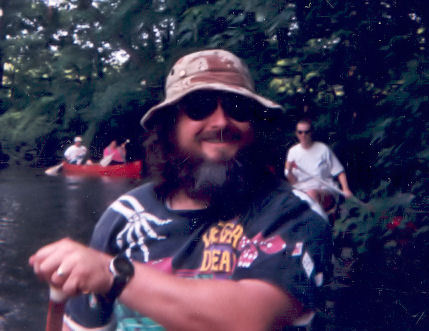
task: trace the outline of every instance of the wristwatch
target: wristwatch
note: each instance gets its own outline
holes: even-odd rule
[[[110,263],[109,268],[110,272],[114,275],[112,286],[108,293],[103,296],[109,301],[114,301],[121,293],[134,274],[134,267],[132,261],[124,254],[119,254],[112,259]]]

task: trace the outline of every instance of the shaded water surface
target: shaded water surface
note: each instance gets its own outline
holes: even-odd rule
[[[43,330],[46,316],[48,301],[48,291],[46,285],[37,280],[27,262],[29,256],[42,245],[67,236],[85,243],[89,240],[93,227],[105,208],[121,194],[140,184],[140,181],[120,178],[73,178],[61,176],[54,177],[46,176],[43,169],[11,168],[0,171],[0,330],[11,330],[15,331],[30,330]]]

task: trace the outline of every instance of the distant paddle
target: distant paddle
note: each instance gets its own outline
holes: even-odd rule
[[[100,160],[99,164],[103,167],[105,167],[109,165],[112,160],[113,156],[113,154],[111,154],[105,157],[101,160]]]
[[[313,179],[317,181],[324,186],[337,193],[345,197],[344,192],[340,190],[340,189],[328,182],[327,182],[320,178],[311,174],[302,168],[297,165],[295,165],[296,168],[303,173]],[[365,203],[354,196],[353,196],[346,198],[353,202],[366,208],[371,211],[372,211],[372,207],[367,203]]]
[[[52,176],[56,176],[62,169],[63,165],[62,161],[60,164],[53,166],[45,170],[45,174]]]

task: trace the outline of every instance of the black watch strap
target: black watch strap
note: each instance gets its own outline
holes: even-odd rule
[[[109,270],[113,275],[113,282],[112,286],[108,292],[103,296],[109,301],[113,301],[118,298],[129,281],[133,277],[134,273],[134,267],[132,261],[124,254],[119,254],[112,259],[109,266]]]

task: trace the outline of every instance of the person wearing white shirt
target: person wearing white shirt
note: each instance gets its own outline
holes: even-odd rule
[[[312,140],[312,125],[310,120],[304,119],[297,123],[295,135],[298,139],[299,143],[289,149],[285,166],[285,175],[289,182],[295,189],[303,191],[322,206],[325,211],[329,210],[335,205],[338,195],[331,187],[337,187],[334,179],[337,178],[341,186],[341,190],[345,198],[350,198],[353,194],[349,187],[344,168],[338,159],[329,147],[323,143]]]
[[[67,162],[71,164],[75,164],[79,165],[83,163],[85,157],[87,152],[87,148],[83,145],[82,144],[82,138],[78,136],[74,138],[74,144],[68,147],[64,153],[64,156]]]

